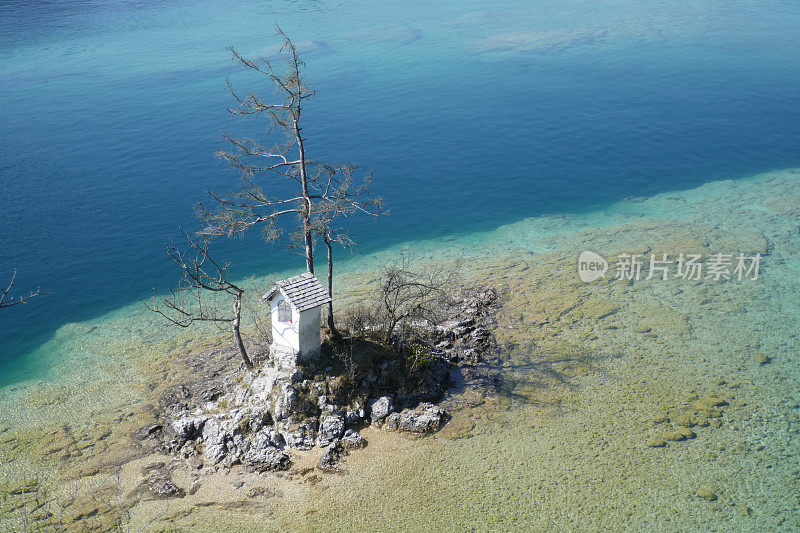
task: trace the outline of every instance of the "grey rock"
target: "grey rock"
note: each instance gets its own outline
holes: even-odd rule
[[[312,448],[315,443],[315,432],[313,427],[308,423],[304,423],[297,426],[287,426],[282,429],[281,433],[289,447],[302,450],[307,450]]]
[[[446,413],[438,406],[428,403],[422,403],[413,409],[406,409],[399,413],[393,413],[387,420],[386,429],[405,431],[418,434],[426,433],[438,430],[442,426],[446,419]]]
[[[159,462],[146,466],[141,470],[146,477],[133,492],[138,494],[142,500],[148,501],[172,498],[181,498],[186,495],[185,491],[176,485],[172,480],[172,475],[163,462]]]
[[[184,490],[178,487],[169,479],[159,477],[155,477],[147,480],[147,485],[153,496],[158,499],[177,498],[183,498],[186,494]]]
[[[321,417],[318,434],[317,444],[320,446],[327,446],[336,439],[342,436],[345,426],[345,420],[341,415],[335,414],[326,414]]]
[[[170,428],[175,436],[182,442],[199,437],[208,418],[205,416],[192,417],[186,416],[174,419],[170,424]]]
[[[256,404],[243,411],[240,416],[235,419],[237,430],[243,433],[255,433],[259,431],[264,427],[272,425],[272,417],[266,405],[260,404]]]
[[[186,442],[178,451],[179,456],[184,458],[188,458],[197,455],[198,452],[197,447],[197,440],[192,440]]]
[[[163,429],[163,425],[155,423],[151,423],[141,427],[134,431],[134,436],[139,439],[142,440],[158,435]]]
[[[291,383],[283,382],[277,385],[272,393],[272,409],[271,413],[274,420],[279,421],[284,420],[290,417],[295,409],[298,402],[298,398],[297,393]]]
[[[477,363],[480,359],[479,355],[476,349],[471,347],[463,349],[460,354],[461,358],[468,362],[473,363]]]
[[[374,423],[379,422],[388,416],[392,411],[394,406],[392,398],[388,396],[384,396],[372,402],[370,406],[370,412],[371,422]]]
[[[458,322],[457,327],[464,328],[470,328],[470,327],[475,325],[475,321],[474,317],[468,317]],[[471,314],[475,314],[474,311],[473,313],[469,313]]]
[[[397,430],[399,426],[400,417],[400,413],[392,413],[387,417],[385,427],[388,430]]]
[[[216,419],[208,419],[203,427],[202,436],[203,442],[205,446],[205,457],[213,464],[217,464],[223,460],[228,454],[228,448],[226,444],[232,437],[223,428]]]
[[[343,448],[348,451],[355,449],[361,449],[366,447],[367,443],[366,439],[353,429],[348,429],[342,437],[340,441]]]
[[[345,422],[347,426],[356,426],[360,424],[364,416],[360,416],[359,412],[358,412],[351,409],[346,412],[345,418]],[[363,410],[361,410],[361,415],[363,415]]]
[[[263,430],[250,438],[250,447],[244,455],[242,461],[243,464],[248,470],[260,472],[274,470],[287,470],[292,464],[288,454],[284,450],[284,439],[278,433],[273,430]]]
[[[319,469],[325,472],[337,472],[339,469],[337,465],[342,456],[345,452],[340,442],[337,440],[332,443],[320,459],[318,466]]]
[[[224,391],[220,387],[216,386],[212,386],[207,388],[200,393],[200,399],[204,402],[211,402],[216,400],[224,395]]]
[[[252,395],[263,401],[267,400],[272,392],[276,379],[275,374],[269,373],[271,374],[261,375],[253,379],[252,383],[250,385],[249,389]]]
[[[473,329],[471,326],[456,326],[452,331],[453,335],[456,337],[462,337],[470,333]]]
[[[482,327],[479,327],[472,331],[471,336],[476,339],[489,337],[490,333],[487,329]]]

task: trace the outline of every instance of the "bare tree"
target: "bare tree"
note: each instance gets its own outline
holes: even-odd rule
[[[240,330],[244,289],[229,280],[229,263],[219,264],[209,254],[211,237],[201,236],[199,242],[180,230],[192,250],[196,253],[193,257],[187,256],[186,252],[171,244],[167,244],[167,253],[180,267],[183,276],[177,288],[170,287],[170,294],[162,299],[161,303],[145,304],[150,310],[159,314],[175,325],[187,328],[196,322],[210,322],[219,325],[229,323],[242,359],[247,368],[253,369],[253,365],[248,355]],[[231,298],[231,314],[221,314],[217,300],[208,302],[209,297],[218,295]]]
[[[269,59],[250,60],[244,57],[232,47],[228,47],[237,63],[246,69],[265,75],[278,91],[280,98],[277,103],[265,101],[252,92],[243,95],[236,92],[228,79],[227,85],[238,106],[228,109],[232,115],[250,115],[259,117],[263,114],[268,117],[268,134],[277,129],[285,134],[283,141],[267,148],[254,139],[223,136],[231,145],[231,149],[218,151],[218,156],[242,172],[241,188],[227,196],[210,193],[218,205],[216,209],[208,210],[201,203],[197,210],[206,223],[205,235],[232,235],[244,233],[254,226],[260,226],[266,240],[271,242],[280,238],[281,230],[276,222],[285,215],[292,214],[300,219],[307,270],[314,273],[313,231],[311,226],[312,206],[310,183],[313,179],[309,172],[310,163],[307,157],[301,122],[304,101],[315,94],[304,83],[302,75],[304,63],[299,57],[294,44],[278,26],[277,33],[284,41],[277,54],[287,68],[281,73],[274,69]],[[293,197],[279,199],[266,194],[255,178],[256,174],[267,173],[297,182],[297,192]]]
[[[40,287],[30,291],[28,295],[24,296],[9,296],[9,294],[14,285],[17,274],[17,270],[15,268],[11,279],[6,289],[0,295],[0,308],[9,307],[14,305],[27,303],[31,299],[41,294],[50,294],[47,292],[42,292]]]
[[[383,329],[383,343],[390,345],[398,325],[412,325],[416,322],[422,322],[434,326],[439,324],[445,317],[443,313],[449,306],[451,296],[459,285],[458,270],[460,266],[460,260],[453,263],[441,262],[421,268],[413,268],[408,256],[404,252],[397,262],[385,267],[379,291],[378,318]]]
[[[284,233],[278,222],[293,214],[299,221],[298,230],[290,234],[290,245],[304,249],[307,270],[314,274],[314,236],[322,237],[328,248],[329,273],[332,269],[331,243],[352,244],[341,229],[331,227],[335,219],[360,212],[376,216],[384,213],[382,199],[364,197],[369,188],[372,174],[367,172],[355,185],[354,180],[358,167],[352,164],[333,165],[308,158],[301,123],[304,101],[315,94],[303,81],[302,71],[305,65],[291,40],[277,27],[277,33],[284,41],[277,55],[287,67],[284,73],[278,73],[268,58],[247,59],[230,46],[234,59],[246,69],[266,76],[275,87],[280,98],[277,103],[267,102],[252,92],[243,95],[236,92],[228,80],[228,88],[238,105],[228,111],[234,115],[267,116],[268,134],[276,130],[283,133],[281,142],[268,147],[251,138],[235,138],[224,134],[232,148],[218,152],[219,157],[242,172],[240,188],[226,196],[210,193],[217,205],[211,211],[202,204],[198,205],[198,215],[206,222],[202,234],[231,236],[244,233],[258,226],[267,242],[276,242]],[[296,182],[296,195],[278,199],[267,192],[258,177],[264,174]]]
[[[355,164],[335,165],[316,164],[318,170],[315,174],[316,178],[313,184],[320,194],[314,195],[316,202],[315,215],[312,219],[312,228],[322,239],[327,251],[327,282],[329,295],[333,296],[333,245],[337,244],[347,250],[351,250],[356,246],[344,227],[337,224],[340,218],[346,218],[357,213],[361,213],[376,217],[386,213],[382,199],[378,197],[365,197],[371,182],[372,172],[366,173],[357,185],[353,185],[354,174],[359,170]],[[328,327],[334,335],[338,334],[335,325],[332,299],[328,304]],[[298,241],[298,235],[293,238]]]

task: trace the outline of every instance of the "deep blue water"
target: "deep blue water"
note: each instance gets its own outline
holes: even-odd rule
[[[355,162],[374,170],[373,191],[386,199],[392,214],[378,220],[352,220],[351,232],[363,251],[445,234],[474,232],[542,213],[578,212],[622,199],[800,165],[800,8],[792,2],[611,2],[509,2],[488,11],[479,2],[437,3],[415,1],[394,5],[303,1],[138,3],[109,1],[0,3],[0,179],[4,198],[0,212],[0,282],[18,268],[17,292],[39,285],[52,292],[26,305],[0,311],[0,382],[32,375],[23,358],[64,323],[88,319],[164,289],[177,273],[163,251],[163,242],[177,235],[177,226],[194,227],[193,208],[207,189],[222,191],[235,187],[238,176],[213,157],[222,144],[221,131],[262,135],[261,124],[227,116],[226,75],[239,87],[269,94],[265,81],[236,69],[224,48],[231,43],[247,56],[278,43],[271,28],[277,20],[297,43],[310,40],[324,42],[306,54],[307,78],[318,94],[306,109],[305,129],[312,158]],[[303,264],[300,256],[261,244],[255,234],[244,241],[227,241],[220,252],[233,259],[236,274],[263,273]],[[287,185],[277,182],[273,189],[278,195]]]

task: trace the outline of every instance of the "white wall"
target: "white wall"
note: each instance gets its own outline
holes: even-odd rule
[[[312,358],[319,355],[321,339],[321,307],[310,309],[300,313],[290,304],[292,311],[292,324],[281,323],[278,319],[278,306],[285,298],[280,291],[271,301],[271,309],[273,345],[286,348],[301,355],[303,359]]]
[[[300,320],[299,340],[300,346],[300,351],[302,358],[306,360],[317,357],[320,351],[321,335],[321,306],[304,311],[301,315]]]
[[[272,300],[271,305],[272,333],[274,345],[284,347],[296,352],[300,352],[300,317],[298,312],[292,305],[292,324],[281,323],[278,319],[278,304],[285,299],[280,290]]]

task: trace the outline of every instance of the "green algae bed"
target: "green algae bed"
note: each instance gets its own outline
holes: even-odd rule
[[[186,377],[180,359],[230,342],[213,330],[170,330],[135,306],[89,323],[65,326],[54,340],[68,356],[53,362],[52,379],[6,387],[0,396],[0,512],[7,527],[21,529],[35,522],[65,529],[112,528],[117,522],[160,530],[218,530],[226,525],[241,530],[345,531],[362,530],[452,531],[605,530],[797,530],[800,526],[800,415],[797,323],[800,316],[800,172],[788,170],[625,202],[585,215],[540,217],[460,239],[409,244],[416,256],[431,260],[459,256],[466,257],[465,283],[494,284],[502,293],[495,331],[504,385],[502,396],[488,400],[457,393],[445,401],[453,417],[439,433],[418,440],[370,428],[362,431],[370,446],[347,457],[344,475],[315,472],[313,453],[299,456],[288,473],[253,475],[231,470],[199,478],[177,471],[175,482],[186,490],[184,498],[150,500],[137,489],[149,467],[175,458],[149,455],[137,448],[131,433],[153,420],[155,392]],[[610,258],[618,254],[741,253],[764,256],[758,280],[615,280],[611,275],[591,283],[580,282],[576,258],[586,249]],[[377,276],[376,272],[397,250],[351,259],[336,283],[341,307],[357,302]]]

